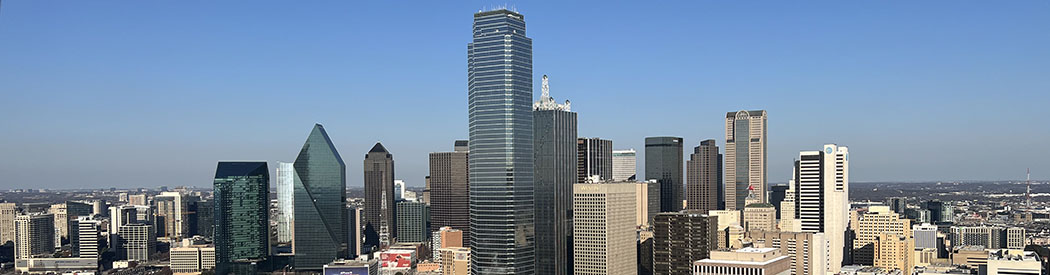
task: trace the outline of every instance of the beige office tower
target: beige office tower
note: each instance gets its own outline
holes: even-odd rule
[[[717,248],[730,248],[731,244],[730,227],[740,227],[741,220],[741,211],[735,210],[712,210],[708,212],[708,216],[716,217],[717,221],[717,231],[718,229],[717,238]]]
[[[215,248],[209,245],[193,245],[189,246],[170,248],[170,256],[169,267],[174,275],[182,275],[199,274],[215,267]]]
[[[754,196],[754,200],[758,202],[767,202],[766,195],[766,128],[767,114],[765,110],[740,111],[727,113],[725,126],[726,132],[726,147],[724,157],[724,181],[726,210],[742,210],[746,205],[746,201],[749,196]]]
[[[656,184],[654,183],[638,182],[635,184],[636,198],[636,202],[635,206],[636,212],[636,225],[640,228],[646,228],[649,226],[648,211],[648,190],[649,184]]]
[[[68,237],[69,229],[69,218],[67,214],[67,206],[64,202],[59,204],[52,204],[49,209],[48,213],[53,215],[54,223],[55,234],[54,239],[54,246],[58,248],[62,247],[62,239]]]
[[[874,247],[876,254],[873,266],[891,269],[898,269],[902,271],[902,274],[912,274],[912,270],[915,265],[914,245],[914,241],[910,234],[906,235],[901,235],[893,233],[883,233],[879,235]]]
[[[772,204],[766,203],[757,203],[746,206],[743,212],[743,226],[745,231],[753,231],[757,230],[766,231],[777,231],[776,216],[776,209]]]
[[[719,181],[719,150],[714,140],[708,139],[700,142],[699,146],[694,147],[694,152],[690,155],[689,159],[686,163],[686,197],[687,203],[685,209],[705,211],[718,210]]]
[[[828,244],[823,233],[791,232],[750,231],[745,233],[745,239],[750,241],[755,248],[779,248],[782,254],[790,258],[790,270],[792,275],[825,275],[827,270]]]
[[[436,261],[441,264],[442,275],[467,275],[471,274],[470,255],[470,248],[456,247],[451,247],[449,248],[442,248],[438,249],[439,259]]]
[[[15,224],[14,222],[17,215],[17,211],[15,203],[0,203],[0,245],[4,244],[8,242],[13,242],[15,239]]]
[[[636,185],[632,182],[588,184],[573,184],[573,273],[578,275],[595,274],[637,274],[636,229],[637,211],[635,206],[636,200]]]
[[[637,179],[637,170],[636,165],[637,161],[636,152],[634,149],[629,149],[625,150],[616,150],[612,151],[612,179],[615,181],[632,181]]]
[[[785,198],[780,204],[780,213],[779,228],[781,231],[796,232],[802,231],[796,220],[795,215],[796,193],[794,187],[795,185],[794,180],[790,180],[788,184],[789,188],[785,193]]]
[[[797,186],[795,196],[798,203],[797,216],[799,231],[804,232],[823,233],[829,244],[828,273],[840,273],[846,249],[852,249],[846,246],[847,225],[850,221],[848,192],[849,194],[849,160],[847,147],[828,144],[820,151],[804,151],[799,153],[799,160],[795,160],[794,179]]]
[[[27,259],[36,256],[49,256],[55,252],[54,240],[55,234],[55,226],[52,214],[42,214],[37,213],[26,215],[19,215],[14,219],[16,240],[15,238],[14,255],[15,259]]]
[[[902,237],[906,236],[911,240],[912,236],[910,220],[899,218],[899,214],[891,210],[889,206],[871,206],[866,214],[861,215],[857,223],[858,227],[854,229],[856,233],[856,237],[853,243],[853,250],[854,264],[865,265],[876,265],[877,260],[881,254],[876,252],[881,246],[879,242],[883,234],[888,234]]]
[[[1025,229],[1021,227],[1011,227],[1006,229],[1006,244],[1008,249],[1015,249],[1019,250],[1024,249],[1025,245]]]
[[[919,267],[923,267],[932,265],[938,258],[938,253],[937,248],[918,248],[918,246],[914,252],[914,258],[915,266]]]
[[[149,206],[147,194],[138,194],[136,195],[129,195],[128,198],[128,204],[132,205],[145,206]]]

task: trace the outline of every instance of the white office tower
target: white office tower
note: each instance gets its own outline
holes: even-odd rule
[[[915,249],[923,249],[930,248],[937,249],[937,226],[927,223],[922,224],[916,224],[912,226],[912,233],[914,237],[915,245]]]
[[[612,154],[612,162],[613,170],[612,179],[615,181],[625,181],[632,180],[636,177],[637,171],[636,165],[637,159],[635,149],[628,149],[626,150],[614,150]]]
[[[849,213],[850,208],[848,199],[849,187],[849,173],[848,148],[844,146],[838,146],[834,144],[825,144],[822,151],[804,151],[799,153],[799,159],[795,161],[794,180],[797,186],[795,197],[798,207],[797,212],[798,228],[800,232],[822,232],[829,242],[828,272],[833,273],[840,272],[844,256],[847,249],[845,239],[850,218]]]
[[[573,184],[573,274],[583,275],[614,274],[637,274],[636,239],[636,187],[635,182],[619,182],[621,183]]]
[[[16,216],[14,220],[15,230],[15,249],[14,253],[15,259],[28,259],[37,256],[50,256],[55,250],[54,241],[55,235],[55,228],[52,214],[45,214],[35,213],[33,214]]]
[[[276,170],[277,214],[277,241],[280,243],[290,243],[293,241],[294,231],[294,175],[295,174],[294,163],[283,162],[279,162]]]
[[[75,221],[76,230],[74,236],[70,236],[75,240],[71,240],[73,255],[74,257],[99,259],[100,255],[100,249],[99,244],[101,236],[102,222],[103,221],[91,219],[90,217],[80,217]]]
[[[406,185],[405,180],[395,179],[394,182],[394,194],[395,198],[394,199],[395,203],[404,199],[405,199]]]

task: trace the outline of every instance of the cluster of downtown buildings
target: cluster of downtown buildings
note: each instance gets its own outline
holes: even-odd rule
[[[830,144],[797,155],[788,185],[767,185],[767,112],[761,109],[726,113],[723,149],[712,139],[701,140],[690,152],[682,137],[645,137],[644,174],[637,174],[635,150],[614,150],[612,140],[577,136],[577,117],[569,102],[555,102],[544,75],[540,101],[533,102],[532,41],[526,34],[524,16],[509,10],[497,10],[474,13],[473,41],[467,45],[468,59],[469,140],[455,141],[453,151],[431,153],[426,187],[421,196],[410,200],[396,183],[393,154],[379,142],[364,154],[363,165],[364,199],[360,206],[347,202],[345,163],[322,125],[315,125],[293,163],[276,163],[276,207],[271,207],[269,168],[266,161],[222,161],[217,164],[211,196],[198,192],[163,192],[155,196],[127,195],[119,204],[66,202],[41,213],[18,211],[13,203],[0,204],[0,238],[14,242],[16,266],[25,271],[71,270],[58,264],[81,265],[83,270],[99,270],[102,251],[112,252],[115,263],[102,266],[116,268],[155,262],[159,245],[167,247],[169,268],[176,273],[195,273],[213,269],[219,274],[249,274],[275,272],[345,272],[349,274],[910,274],[949,258],[948,270],[923,269],[926,274],[960,274],[958,267],[979,268],[995,275],[1001,267],[1016,274],[1039,274],[1042,264],[1036,260],[1035,273],[1028,273],[1034,254],[1020,250],[1026,245],[1024,228],[984,226],[952,227],[952,204],[933,200],[916,209],[899,200],[853,208],[849,199],[849,153],[847,147]],[[55,258],[55,248],[68,244],[73,255]]]

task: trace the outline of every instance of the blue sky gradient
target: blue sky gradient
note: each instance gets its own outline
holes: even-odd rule
[[[467,138],[466,43],[470,42],[472,13],[505,4],[480,1],[430,1],[414,3],[379,1],[57,1],[6,0],[0,7],[0,189],[168,186],[210,186],[217,160],[293,161],[315,121],[324,124],[347,163],[348,186],[362,186],[361,161],[374,142],[380,141],[394,154],[397,176],[415,187],[423,185],[429,152],[451,150],[453,140]],[[550,74],[552,95],[558,100],[570,99],[579,115],[579,136],[613,139],[615,148],[634,148],[642,153],[645,136],[671,135],[684,137],[689,149],[703,139],[714,138],[723,146],[725,111],[764,109],[769,111],[769,182],[785,182],[790,176],[792,162],[800,150],[817,150],[824,142],[850,146],[852,181],[993,180],[1022,179],[1030,166],[1036,179],[1050,176],[1050,20],[1050,2],[1044,1],[767,1],[693,1],[674,3],[573,1],[567,2],[507,2],[524,16],[534,45],[535,97],[539,97],[540,75]]]

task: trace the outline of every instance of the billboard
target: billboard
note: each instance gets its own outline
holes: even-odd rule
[[[323,272],[324,275],[368,275],[370,274],[367,266],[347,267],[333,267],[325,266]]]
[[[381,264],[381,267],[387,268],[408,267],[412,267],[415,259],[415,251],[411,250],[390,250],[386,251],[380,252],[379,260]]]

